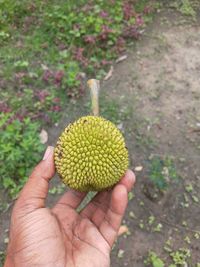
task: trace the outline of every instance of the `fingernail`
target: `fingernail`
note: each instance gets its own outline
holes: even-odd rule
[[[49,156],[53,154],[54,148],[55,147],[49,146],[48,146],[44,154],[43,159],[44,160],[46,160]]]

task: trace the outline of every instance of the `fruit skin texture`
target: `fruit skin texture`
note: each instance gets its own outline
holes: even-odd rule
[[[57,141],[54,154],[56,168],[59,175],[64,183],[71,188],[82,192],[95,191],[100,191],[110,187],[117,183],[127,170],[129,161],[128,158],[128,152],[122,134],[113,123],[101,117],[93,116],[84,116],[73,123],[68,125]]]

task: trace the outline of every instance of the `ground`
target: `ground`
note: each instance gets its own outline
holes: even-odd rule
[[[119,237],[112,252],[112,267],[129,266],[142,267],[146,265],[151,266],[164,266],[155,264],[152,256],[147,257],[152,250],[168,267],[172,262],[180,266],[196,267],[200,260],[200,197],[200,171],[199,167],[200,157],[200,111],[199,107],[200,99],[200,52],[200,21],[191,21],[186,23],[186,19],[170,10],[159,13],[154,21],[145,31],[141,38],[134,47],[129,48],[126,60],[114,65],[113,75],[109,80],[101,82],[102,90],[101,109],[103,114],[116,122],[124,134],[130,154],[130,168],[135,170],[137,181],[136,185],[129,197],[129,204],[123,224],[130,230]],[[47,130],[49,135],[49,144],[54,144],[61,130],[71,121],[89,111],[88,104],[89,96],[87,95],[80,100],[73,101],[68,105],[62,119],[59,124]],[[1,250],[5,248],[9,221],[10,209],[0,217],[2,222],[0,228]],[[60,182],[56,178],[52,184],[52,189],[48,201],[50,206],[59,196]],[[156,177],[158,181],[167,183],[166,187],[159,186],[155,181],[149,180],[157,169],[161,168],[160,177]],[[169,174],[173,169],[173,175]],[[170,179],[172,175],[174,179]]]

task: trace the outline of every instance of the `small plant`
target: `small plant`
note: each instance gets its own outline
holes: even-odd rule
[[[187,260],[191,257],[191,254],[189,249],[181,248],[180,249],[174,252],[171,252],[170,255],[172,258],[174,264],[178,266],[185,266],[187,264]]]
[[[6,189],[9,193],[11,197],[15,197],[24,184],[28,176],[30,171],[36,163],[40,160],[41,154],[43,150],[43,146],[40,142],[38,133],[39,129],[39,125],[35,122],[31,122],[29,118],[24,118],[22,122],[17,119],[12,120],[13,114],[10,113],[6,114],[0,114],[0,152],[1,150],[0,159],[0,176],[1,186]]]
[[[169,157],[167,157],[163,159],[157,156],[154,156],[150,161],[150,166],[149,177],[150,179],[155,185],[159,190],[166,190],[169,184],[172,180],[176,180],[179,178],[178,177],[175,166],[172,159]]]
[[[62,102],[58,95],[57,91],[49,91],[45,89],[41,90],[37,90],[33,91],[33,90],[29,88],[25,88],[18,93],[17,97],[12,95],[10,92],[0,92],[0,97],[4,99],[4,102],[0,102],[0,112],[5,113],[13,111],[13,116],[21,121],[26,117],[30,117],[32,119],[42,119],[46,123],[57,121],[60,116],[61,106]]]
[[[7,33],[3,31],[0,31],[0,40],[1,42],[4,41],[9,38],[10,35]]]
[[[0,251],[0,265],[3,266],[4,262],[5,262],[5,258],[6,258],[5,252],[4,251]],[[1,264],[2,264],[2,265]]]
[[[16,67],[16,69],[25,69],[29,66],[29,62],[24,60],[25,61],[18,60],[20,61],[16,61],[14,64],[14,67]]]
[[[180,8],[180,12],[184,15],[195,17],[196,15],[196,13],[192,6],[191,2],[188,0],[182,0],[181,3],[182,1]]]
[[[120,123],[121,119],[121,115],[122,115],[120,111],[120,104],[113,100],[106,100],[106,98],[104,98],[102,102],[102,109],[101,107],[102,116],[110,120],[114,123],[116,124]]]
[[[60,184],[51,188],[50,190],[49,188],[49,193],[53,195],[57,194],[61,194],[65,191],[66,187],[65,184],[61,183],[63,184]]]
[[[171,3],[170,2],[170,7],[174,8],[178,11],[183,15],[190,16],[194,19],[196,18],[196,10],[199,6],[199,4],[194,4],[196,3],[190,0],[178,0],[176,1],[175,1]]]
[[[162,259],[159,258],[157,254],[154,251],[150,251],[148,255],[146,261],[145,259],[144,263],[146,266],[157,267],[164,267],[165,265]]]
[[[113,59],[126,50],[126,44],[135,40],[140,36],[140,30],[144,28],[148,18],[152,18],[154,12],[157,8],[153,0],[120,1],[87,1],[83,0],[77,1],[54,1],[54,2],[35,0],[33,4],[30,0],[9,0],[0,2],[0,36],[1,58],[0,120],[1,134],[0,147],[1,151],[0,160],[0,172],[1,186],[7,189],[13,197],[18,192],[30,170],[36,162],[41,150],[41,145],[37,136],[41,123],[48,125],[58,121],[69,97],[76,98],[84,94],[83,83],[84,77],[94,75],[99,78],[105,76]],[[124,110],[119,111],[119,107],[113,101],[104,112],[105,116],[118,124],[122,125],[121,121],[127,116],[128,111]]]

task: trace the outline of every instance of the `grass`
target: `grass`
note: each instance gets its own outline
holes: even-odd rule
[[[39,126],[38,122],[31,122],[30,118],[26,118],[21,121],[16,119],[12,121],[12,113],[7,113],[6,116],[2,114],[0,116],[0,125],[2,130],[0,133],[0,148],[1,152],[0,159],[0,164],[1,184],[5,189],[9,190],[10,195],[14,197],[19,191],[24,184],[27,177],[32,166],[33,166],[39,161],[40,155],[44,148],[37,137]]]
[[[115,58],[126,50],[126,45],[130,44],[139,38],[140,32],[153,17],[154,12],[159,6],[158,2],[143,0],[125,2],[120,0],[114,2],[105,0],[91,1],[88,5],[88,1],[38,1],[19,1],[9,0],[0,2],[0,89],[0,105],[1,119],[6,121],[0,128],[4,130],[2,138],[6,136],[5,127],[17,120],[22,126],[25,120],[30,119],[29,125],[36,122],[38,134],[43,126],[51,126],[59,120],[70,98],[78,98],[84,94],[84,76],[102,78]],[[130,111],[120,109],[117,103],[103,100],[102,115],[119,125]],[[176,8],[184,14],[193,16],[197,1],[181,0],[176,0]],[[136,136],[138,144],[145,145],[143,138],[142,139],[139,132]],[[1,182],[3,186],[9,189],[11,182]],[[31,161],[24,173],[33,167]],[[15,158],[15,153],[11,150],[11,158]],[[24,155],[23,147],[19,150]],[[8,174],[8,178],[12,178],[12,174]],[[40,138],[36,133],[38,143]],[[15,167],[15,161],[10,163]],[[145,143],[151,143],[147,139]],[[1,161],[5,160],[3,155]],[[2,178],[4,173],[0,172]],[[16,176],[17,181],[21,180]],[[10,118],[6,120],[8,114]]]
[[[164,261],[153,251],[149,251],[148,255],[144,262],[145,266],[159,267],[170,266],[168,267],[186,266],[188,265],[191,254],[190,250],[185,248],[181,248],[177,250],[170,253],[170,255],[172,262],[170,265],[166,265]],[[195,266],[198,266],[198,262],[197,265]]]
[[[196,15],[196,13],[193,7],[191,2],[188,0],[182,0],[182,2],[179,8],[180,12],[184,15],[195,17]]]
[[[39,159],[43,148],[39,140],[39,133],[42,127],[51,127],[53,123],[58,122],[70,98],[78,98],[84,94],[84,77],[96,77],[100,79],[104,76],[113,60],[126,50],[126,45],[130,44],[139,38],[140,32],[152,18],[157,6],[154,1],[141,0],[125,2],[121,0],[113,1],[98,0],[84,1],[55,1],[42,1],[9,0],[0,2],[0,91],[0,103],[2,140],[6,139],[6,146],[2,141],[0,145],[2,149],[1,166],[9,153],[11,171],[0,168],[1,186],[7,189],[11,197],[15,197],[33,166]],[[114,103],[106,103],[103,115],[118,124],[125,115],[126,111],[121,111],[118,115],[118,106]],[[35,161],[31,160],[31,155],[27,157],[27,150],[32,144],[29,136],[33,136],[34,143],[38,145]],[[20,138],[16,141],[13,133],[19,128],[19,134]],[[24,127],[25,121],[29,121],[29,135]],[[16,172],[16,176],[12,175],[19,166],[20,172]],[[13,128],[8,139],[9,128]],[[25,156],[27,163],[22,163]]]
[[[166,157],[154,156],[150,159],[149,164],[149,178],[159,190],[164,191],[166,190],[173,181],[177,181],[179,177],[178,176],[175,165],[172,158],[170,157]]]
[[[162,259],[159,258],[157,254],[153,251],[150,251],[148,255],[148,256],[144,262],[145,266],[160,267],[164,267],[165,265]]]
[[[62,20],[64,27],[67,22],[63,11],[65,7],[64,1],[59,1],[59,8],[58,1],[37,1],[31,2],[23,1],[4,1],[0,8],[1,27],[0,32],[0,110],[2,114],[0,128],[0,146],[1,150],[0,163],[0,176],[1,186],[14,198],[24,183],[30,171],[39,159],[44,146],[40,143],[38,134],[43,126],[51,127],[54,122],[58,122],[68,103],[70,98],[78,98],[84,94],[82,76],[90,77],[95,76],[99,78],[105,75],[113,59],[125,51],[127,43],[131,43],[138,39],[137,35],[152,18],[153,8],[148,6],[151,1],[138,1],[136,7],[137,14],[143,19],[144,23],[135,30],[135,28],[129,28],[128,35],[122,37],[122,32],[117,30],[126,26],[127,20],[135,26],[135,17],[120,19],[118,27],[112,26],[116,32],[108,33],[106,41],[98,40],[98,49],[91,51],[95,47],[90,42],[100,33],[96,27],[86,29],[93,37],[88,38],[89,43],[81,41],[86,33],[81,33],[76,29],[70,32],[70,43],[66,36],[70,28],[69,24],[62,30]],[[120,109],[121,104],[114,100],[107,99],[107,96],[102,96],[102,115],[118,125],[124,123],[135,128],[136,144],[142,148],[151,146],[152,141],[143,133],[146,128],[146,123],[137,122],[136,115],[132,118],[132,111],[128,109]],[[177,175],[173,160],[159,157],[150,160],[150,177],[161,190],[165,190]],[[168,258],[172,265],[165,263],[166,259],[155,252],[149,253],[147,266],[181,266],[180,263],[190,260],[188,250],[172,249]],[[85,25],[83,16],[78,16],[74,6],[80,3],[80,8],[84,8],[86,1],[68,1],[70,11],[80,25]],[[99,13],[98,8],[102,6],[108,7],[106,1],[96,1],[91,5],[92,9],[90,19],[94,19],[94,25],[100,25],[100,21],[96,18]],[[63,190],[63,186],[59,185],[50,189],[50,194],[60,194]],[[186,188],[186,193],[192,197],[194,204],[199,202],[193,194],[189,185]],[[117,1],[118,5],[109,18],[113,18],[118,11],[122,12],[120,5],[124,1]],[[0,211],[6,211],[8,203],[0,203]],[[150,216],[147,223],[154,228],[154,218]],[[140,222],[140,227],[146,229],[145,220]],[[0,262],[3,263],[4,253],[0,251]],[[156,225],[155,232],[160,231],[160,224]],[[125,124],[126,134],[129,129]],[[195,267],[199,267],[200,263],[196,263]],[[197,240],[200,236],[195,233]],[[85,50],[76,50],[81,47]],[[122,42],[118,43],[118,37]],[[32,21],[27,20],[30,16]],[[189,13],[187,7],[185,12]],[[155,99],[160,96],[156,94]],[[143,203],[140,201],[141,209]],[[184,6],[180,5],[178,9]],[[130,116],[132,121],[128,120]]]
[[[199,1],[197,0],[178,0],[174,1],[171,1],[169,4],[170,7],[174,8],[183,15],[190,17],[192,17],[195,21],[196,19],[197,11],[199,8]]]

